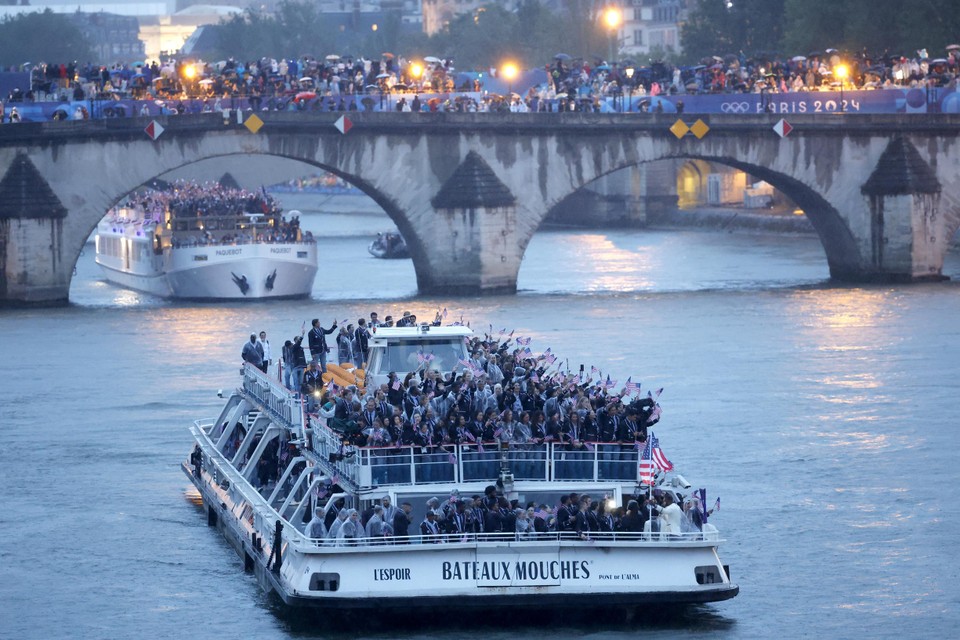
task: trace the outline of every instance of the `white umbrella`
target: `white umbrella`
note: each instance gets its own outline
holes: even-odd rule
[[[428,56],[424,58],[425,63],[426,62],[433,63],[438,63],[442,60],[434,56]]]
[[[214,83],[214,80],[208,78],[206,79],[200,80],[198,84],[203,85],[209,85]]]
[[[387,73],[382,73],[375,77],[378,79],[382,79],[391,77],[391,74]]]
[[[793,63],[794,62],[799,62],[806,61],[807,57],[805,56],[799,55],[792,58]]]
[[[309,82],[313,81],[313,78],[312,77],[304,76],[299,79],[299,82]]]
[[[340,56],[336,54],[330,54],[325,57],[326,60],[333,61],[340,60],[341,56]]]
[[[951,44],[946,47],[946,51],[951,51],[960,50],[960,44]]]

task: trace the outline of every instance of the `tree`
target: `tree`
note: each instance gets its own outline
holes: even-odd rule
[[[505,59],[510,58],[517,59],[521,48],[518,42],[517,16],[498,5],[487,5],[472,12],[461,15],[452,20],[443,31],[431,38],[430,46],[435,47],[435,55],[445,58],[455,58],[458,69],[496,67]]]
[[[809,49],[821,50],[827,47],[854,52],[866,51],[876,56],[888,54],[901,54],[911,57],[920,49],[926,48],[931,58],[943,55],[943,48],[954,41],[960,31],[960,14],[956,10],[955,2],[948,0],[930,0],[909,4],[893,0],[848,0],[841,4],[833,0],[785,0],[784,47],[789,50],[804,52]]]
[[[785,0],[698,0],[687,21],[681,27],[681,40],[685,58],[691,61],[710,56],[742,52],[749,56],[763,53],[770,54],[779,50],[782,39],[782,29]]]
[[[332,28],[325,24],[314,3],[290,0],[284,0],[273,15],[251,8],[240,14],[236,14],[218,24],[219,45],[217,50],[221,57],[234,57],[239,59],[278,58],[293,58],[308,54],[320,55],[333,45]]]
[[[71,22],[68,16],[54,13],[49,9],[42,12],[25,13],[7,17],[0,21],[0,65],[18,65],[28,61],[35,62],[64,63],[76,60],[85,61],[93,58],[90,45],[79,29]]]

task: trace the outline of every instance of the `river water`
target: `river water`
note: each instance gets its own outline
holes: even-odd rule
[[[188,424],[220,410],[216,391],[236,386],[240,347],[251,331],[267,330],[275,349],[313,316],[323,321],[412,310],[423,317],[444,306],[476,327],[515,328],[538,348],[569,355],[571,366],[595,364],[623,382],[629,374],[646,388],[662,387],[663,420],[656,430],[664,450],[688,479],[722,499],[722,510],[712,518],[726,539],[720,551],[742,593],[732,601],[694,608],[679,616],[625,625],[604,620],[573,626],[538,614],[474,633],[497,639],[542,632],[603,638],[698,636],[872,638],[955,636],[960,629],[960,589],[957,584],[960,511],[956,489],[960,385],[960,289],[956,283],[863,287],[831,285],[817,238],[681,231],[544,231],[536,234],[527,251],[516,297],[419,299],[410,261],[377,261],[366,254],[367,233],[388,226],[384,217],[304,214],[304,226],[324,235],[323,265],[311,300],[256,304],[171,303],[104,283],[89,251],[80,258],[68,308],[0,312],[3,438],[0,442],[0,479],[5,490],[0,517],[0,638],[359,637],[364,634],[324,631],[292,622],[277,611],[220,536],[208,527],[178,466],[191,448]],[[475,623],[451,611],[438,631],[403,630],[403,637],[458,638]],[[960,278],[960,256],[950,254],[944,273]],[[396,638],[400,631],[384,631],[374,637]]]

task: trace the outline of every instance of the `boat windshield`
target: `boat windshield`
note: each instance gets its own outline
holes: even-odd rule
[[[425,367],[442,371],[451,371],[458,361],[466,358],[466,349],[463,337],[450,337],[427,339],[419,337],[408,339],[393,339],[389,340],[383,357],[376,373],[393,371],[399,373],[404,373],[417,370]]]

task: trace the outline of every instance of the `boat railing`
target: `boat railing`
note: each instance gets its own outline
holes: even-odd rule
[[[285,531],[299,532],[273,508],[270,504],[231,463],[229,459],[217,449],[208,431],[203,428],[202,421],[197,420],[191,431],[202,449],[205,461],[203,467],[214,482],[222,486],[227,486],[224,481],[233,487],[240,488],[243,502],[250,505],[255,515],[254,525],[259,535],[267,540],[272,540],[270,536],[274,529],[275,521],[280,520],[285,526]]]
[[[588,443],[578,449],[561,442],[527,443],[490,442],[422,447],[414,445],[371,447],[362,447],[346,444],[343,435],[320,420],[312,429],[311,450],[331,469],[360,488],[393,484],[421,484],[486,481],[508,473],[516,480],[549,481],[601,481],[638,482],[639,447],[636,443]],[[243,369],[243,389],[278,421],[299,435],[304,433],[304,421],[301,396],[290,391],[279,382],[247,362]]]
[[[278,381],[272,378],[250,363],[245,363],[243,367],[243,390],[251,396],[276,420],[295,430],[298,434],[302,434],[303,424],[303,416],[302,401],[299,396],[293,394]]]
[[[571,531],[558,532],[500,533],[442,533],[434,535],[385,536],[372,538],[368,537],[336,539],[332,538],[311,538],[297,531],[288,537],[302,552],[317,547],[328,547],[344,548],[389,546],[399,550],[408,545],[440,544],[492,545],[499,546],[508,543],[512,545],[543,545],[543,543],[635,546],[641,543],[648,545],[681,545],[685,543],[701,547],[704,542],[716,544],[721,542],[719,531],[692,531],[679,533],[643,532],[592,532],[581,535]]]
[[[303,237],[299,240],[248,239],[235,238],[225,242],[221,240],[205,240],[198,238],[191,237],[187,240],[182,240],[172,245],[176,248],[215,247],[265,244],[270,245],[288,244],[299,245],[312,245],[316,244],[316,238],[311,238]]]
[[[359,486],[377,486],[397,484],[420,484],[483,481],[509,474],[517,481],[601,481],[638,482],[639,453],[634,446],[617,443],[593,443],[590,448],[570,451],[565,444],[551,442],[539,444],[488,443],[424,448],[413,445],[378,447],[361,447],[343,446],[339,435],[322,428],[314,431],[315,448],[325,456],[333,450],[343,467],[341,471],[356,481]]]

